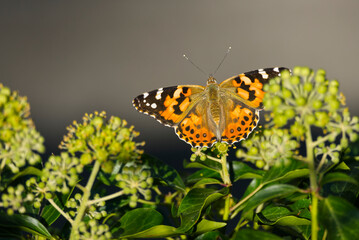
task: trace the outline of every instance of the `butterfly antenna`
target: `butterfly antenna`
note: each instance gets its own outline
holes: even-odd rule
[[[198,66],[193,62],[192,61],[192,60],[188,58],[190,57],[188,57],[184,54],[183,53],[183,57],[188,61],[201,72],[207,76],[209,75]]]
[[[215,75],[216,73],[219,69],[222,64],[228,55],[231,50],[231,47],[229,47],[225,54],[223,58],[216,69],[212,75]]]

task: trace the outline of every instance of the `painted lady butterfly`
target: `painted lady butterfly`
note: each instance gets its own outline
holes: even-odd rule
[[[230,144],[246,139],[256,126],[259,120],[259,111],[263,109],[263,105],[262,101],[264,96],[263,85],[276,76],[280,76],[280,72],[287,68],[283,68],[277,67],[273,68],[260,69],[234,76],[218,84],[213,77],[209,77],[206,87],[195,85],[181,85],[172,87],[162,88],[141,94],[133,100],[133,104],[136,109],[155,118],[163,124],[170,127],[174,127],[176,133],[181,139],[195,147],[211,146],[218,141],[226,142]]]

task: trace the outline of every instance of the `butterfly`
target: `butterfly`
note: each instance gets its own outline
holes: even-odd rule
[[[280,75],[281,71],[289,69],[281,67],[260,69],[240,74],[227,79],[219,84],[213,76],[208,77],[207,86],[191,85],[184,85],[162,88],[141,94],[133,100],[133,105],[138,111],[153,117],[166,126],[173,127],[178,137],[194,147],[210,147],[216,142],[224,142],[231,144],[246,139],[256,126],[259,120],[259,111],[263,109],[263,105],[262,101],[265,94],[263,87],[271,79]]]

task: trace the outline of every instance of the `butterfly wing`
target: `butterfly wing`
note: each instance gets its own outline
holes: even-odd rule
[[[181,86],[162,88],[146,93],[140,95],[133,100],[133,104],[136,109],[155,118],[160,122],[167,126],[174,127],[175,131],[179,138],[190,144],[194,147],[211,146],[216,140],[214,127],[209,118],[207,109],[208,105],[204,91],[204,87],[195,85],[181,85]]]
[[[133,105],[138,111],[151,116],[158,120],[160,122],[167,126],[173,127],[177,125],[187,114],[193,107],[195,102],[202,97],[203,93],[204,87],[195,85],[181,85],[172,87],[162,88],[141,94],[133,100]]]
[[[190,144],[194,147],[201,147],[205,146],[210,148],[217,140],[215,133],[216,131],[216,127],[211,119],[208,114],[208,101],[204,99],[197,102],[196,104],[188,113],[179,124],[175,128],[176,133],[179,138]]]
[[[271,68],[260,69],[240,74],[232,77],[220,83],[220,87],[225,90],[231,93],[232,97],[237,99],[241,102],[252,108],[261,110],[263,107],[263,103],[262,103],[265,92],[263,90],[263,86],[271,79],[277,76],[280,76],[280,72],[284,70],[288,70],[287,68],[279,67]]]
[[[254,109],[244,104],[236,98],[229,95],[222,98],[224,109],[224,113],[225,126],[221,136],[221,141],[226,142],[230,144],[246,139],[256,126],[259,120],[259,110]]]

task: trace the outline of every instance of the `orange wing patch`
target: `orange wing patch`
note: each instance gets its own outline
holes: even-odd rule
[[[200,114],[197,112],[193,111],[185,117],[177,127],[175,127],[175,131],[179,138],[190,144],[194,147],[201,147],[205,146],[209,147],[213,145],[217,140],[215,135],[209,128],[207,122],[206,115]]]
[[[240,141],[247,138],[247,137],[253,130],[256,126],[259,119],[259,115],[257,110],[253,110],[239,104],[234,104],[233,100],[229,99],[225,105],[226,117],[225,122],[226,120],[226,125],[224,131],[222,132],[222,136],[221,140],[230,144]]]

